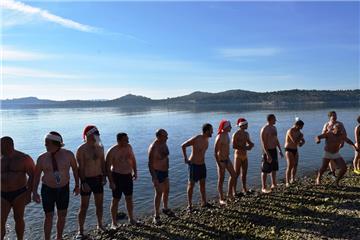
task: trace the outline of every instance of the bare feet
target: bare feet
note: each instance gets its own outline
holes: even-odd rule
[[[221,199],[219,201],[220,206],[221,205],[227,205],[226,201]]]
[[[290,187],[290,183],[286,183],[286,185],[285,185],[287,188]]]
[[[275,190],[277,187],[277,185],[276,184],[272,184],[271,186],[271,190]]]
[[[115,230],[117,229],[118,225],[116,224],[111,224],[111,225],[110,229]]]
[[[261,192],[265,194],[267,194],[271,192],[272,191],[265,188],[262,188]]]

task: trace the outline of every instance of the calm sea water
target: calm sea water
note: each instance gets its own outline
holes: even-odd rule
[[[206,122],[213,124],[215,132],[220,119],[229,119],[234,126],[238,117],[245,117],[249,122],[249,132],[255,146],[249,154],[249,162],[248,181],[251,188],[257,188],[260,184],[260,159],[261,151],[259,141],[259,131],[266,121],[266,114],[274,113],[278,120],[276,124],[281,144],[283,144],[286,131],[292,124],[296,116],[300,117],[305,123],[303,131],[305,136],[306,143],[300,150],[299,175],[315,171],[321,164],[323,144],[318,145],[314,143],[314,137],[320,133],[323,125],[327,120],[327,112],[331,109],[311,110],[277,110],[201,112],[191,111],[173,111],[157,109],[146,109],[146,111],[126,111],[114,108],[98,108],[94,109],[45,109],[1,110],[2,130],[1,136],[8,135],[13,138],[17,149],[31,155],[35,162],[40,153],[45,151],[43,138],[46,133],[53,130],[61,133],[67,149],[75,151],[82,142],[82,130],[86,124],[95,124],[99,128],[104,146],[106,150],[116,142],[116,132],[127,132],[137,158],[138,170],[138,179],[134,185],[135,213],[139,216],[152,213],[153,192],[151,179],[147,167],[147,151],[149,144],[153,141],[155,129],[162,128],[167,130],[169,134],[168,144],[170,151],[170,207],[180,207],[186,205],[187,166],[183,162],[180,144],[190,137],[201,132],[201,125]],[[42,206],[31,202],[26,209],[26,239],[39,239],[42,235],[43,213]],[[207,193],[210,198],[217,197],[216,184],[217,178],[215,161],[213,155],[213,147],[215,136],[212,137],[207,154],[206,161],[208,170],[207,187]],[[336,109],[339,120],[343,122],[350,138],[354,138],[354,129],[359,111],[358,107],[348,109]],[[77,227],[77,214],[80,202],[80,196],[71,196],[65,233],[76,231]],[[105,188],[104,201],[104,223],[110,223],[110,214],[111,192],[107,184]],[[92,199],[86,221],[87,230],[96,226],[94,203]],[[7,235],[8,239],[14,239],[14,225],[11,215],[7,223]],[[344,158],[348,161],[352,160],[354,152],[347,144],[341,151]],[[279,177],[283,180],[286,163],[285,159],[280,159]],[[194,203],[199,200],[199,193],[197,188],[194,195]],[[122,198],[119,211],[126,211]],[[72,179],[70,184],[72,189],[74,185]],[[53,234],[56,229],[53,225]],[[237,129],[233,128],[232,133]]]

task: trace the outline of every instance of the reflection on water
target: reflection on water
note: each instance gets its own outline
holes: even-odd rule
[[[292,124],[296,116],[300,117],[305,123],[303,131],[305,136],[306,143],[300,150],[299,174],[316,171],[321,162],[323,143],[319,145],[314,143],[314,137],[321,132],[322,126],[327,120],[327,112],[334,109],[338,112],[339,120],[343,122],[351,139],[353,139],[353,132],[359,112],[359,108],[340,108],[310,109],[305,106],[294,106],[290,109],[281,108],[275,110],[272,105],[268,109],[256,107],[245,108],[241,105],[228,108],[223,106],[199,106],[171,108],[155,107],[129,108],[74,108],[10,110],[2,110],[2,136],[8,135],[14,138],[16,148],[31,155],[35,161],[40,154],[45,151],[43,138],[46,133],[53,130],[60,132],[63,136],[66,148],[75,151],[82,142],[82,129],[89,123],[97,125],[100,130],[102,139],[105,149],[109,149],[116,141],[116,132],[127,132],[137,158],[139,179],[134,184],[135,211],[137,215],[148,214],[152,213],[153,190],[147,166],[147,148],[153,140],[156,129],[165,128],[169,134],[168,144],[170,151],[170,207],[177,207],[186,205],[186,199],[187,167],[183,162],[180,144],[190,137],[201,132],[202,123],[209,122],[216,128],[221,119],[229,119],[234,126],[238,117],[245,117],[249,122],[249,134],[255,145],[254,149],[249,153],[249,162],[248,181],[251,188],[260,186],[260,159],[261,151],[259,141],[259,131],[266,121],[266,114],[274,113],[278,120],[276,124],[281,144],[283,144],[286,131]],[[43,213],[41,205],[31,203],[26,210],[26,235],[28,239],[40,239],[42,232]],[[206,162],[208,170],[207,191],[210,198],[216,197],[216,165],[213,156],[213,147],[215,135],[210,141],[206,157]],[[75,231],[77,227],[77,212],[79,208],[80,197],[71,196],[66,228],[66,232]],[[110,215],[111,191],[106,185],[104,199],[104,223],[110,223]],[[96,224],[93,200],[91,201],[86,222],[87,228],[93,228]],[[346,160],[351,160],[353,156],[353,151],[348,145],[342,149],[342,153]],[[285,159],[280,159],[279,177],[283,178],[286,165]],[[9,237],[14,238],[13,220],[9,216]],[[194,194],[194,202],[199,201],[199,195],[197,187]],[[125,211],[123,200],[121,200],[120,210]],[[75,185],[71,181],[71,188]],[[237,129],[233,127],[232,132]]]

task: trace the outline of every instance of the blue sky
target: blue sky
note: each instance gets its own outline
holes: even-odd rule
[[[241,89],[262,92],[289,89],[359,89],[359,2],[100,2],[42,1],[41,2],[4,0],[0,2],[2,13],[2,98],[14,98],[30,96],[51,99],[113,99],[129,93],[146,96],[156,99],[188,94],[194,91],[217,92],[232,89]]]

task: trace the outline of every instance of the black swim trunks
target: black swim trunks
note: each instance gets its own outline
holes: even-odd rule
[[[9,202],[10,203],[11,203],[19,196],[27,191],[27,187],[25,186],[17,190],[13,191],[5,192],[1,191],[1,198],[2,198]]]
[[[264,153],[262,156],[262,172],[266,173],[270,173],[274,171],[278,171],[279,169],[278,159],[277,150],[275,149],[268,149],[269,154],[271,155],[272,161],[270,164],[267,160],[267,155]]]
[[[287,148],[285,148],[285,151],[291,152],[294,156],[297,154],[297,149]]]
[[[122,174],[114,172],[112,172],[112,177],[116,187],[115,190],[112,190],[112,194],[113,198],[120,199],[122,194],[122,193],[126,196],[131,196],[133,193],[133,182],[132,175],[130,174]]]
[[[65,185],[64,187],[56,188],[52,188],[44,184],[42,184],[41,193],[43,209],[45,213],[54,212],[55,202],[56,204],[57,210],[65,210],[68,208],[69,202],[69,184]]]
[[[165,181],[168,177],[168,171],[163,171],[155,170],[155,173],[159,183],[161,183],[165,182]]]
[[[192,182],[196,182],[203,179],[206,179],[207,173],[206,165],[205,164],[197,165],[199,164],[194,164],[190,163],[188,168],[189,172],[189,181]]]
[[[89,185],[90,189],[90,191],[89,192],[85,192],[84,193],[83,188],[81,188],[80,195],[83,196],[90,196],[93,191],[94,194],[98,194],[103,193],[103,176],[101,175],[97,175],[99,176],[91,177],[86,177],[84,182],[82,182],[82,184],[86,183]]]

